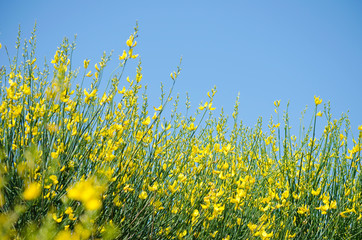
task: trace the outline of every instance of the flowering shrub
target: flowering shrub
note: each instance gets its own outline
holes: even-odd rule
[[[119,66],[111,77],[104,93],[100,93],[99,87],[110,56],[104,55],[97,64],[85,59],[81,70],[72,70],[71,58],[75,45],[64,40],[56,52],[50,66],[39,67],[35,54],[36,39],[34,31],[29,41],[25,41],[22,51],[22,59],[16,57],[0,70],[0,239],[175,239],[362,239],[362,224],[361,125],[359,139],[353,139],[353,147],[348,149],[347,140],[350,126],[346,114],[339,119],[332,119],[328,104],[319,112],[323,99],[315,97],[315,112],[309,128],[302,128],[299,138],[290,133],[288,113],[284,113],[282,122],[270,119],[267,132],[262,131],[262,123],[260,119],[254,128],[246,127],[238,119],[238,100],[235,105],[230,131],[227,125],[228,120],[222,112],[218,118],[212,115],[215,89],[209,91],[207,102],[201,104],[192,116],[177,111],[179,100],[172,101],[172,89],[180,73],[180,67],[169,76],[173,84],[169,92],[162,91],[160,106],[149,108],[146,94],[142,93],[142,67],[138,65],[135,78],[123,77],[123,71],[129,61],[137,61],[138,56],[135,52],[138,27],[125,43],[126,50],[119,53]],[[321,137],[316,139],[316,123],[320,117],[325,117],[328,122]],[[173,102],[173,110],[168,118],[161,118],[164,109]],[[280,101],[274,101],[275,111],[279,119]],[[83,80],[93,81],[89,88],[83,86]],[[20,52],[20,33],[16,47]],[[81,79],[80,83],[73,85],[77,77]],[[191,109],[188,99],[185,108]]]

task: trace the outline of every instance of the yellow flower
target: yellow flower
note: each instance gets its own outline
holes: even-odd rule
[[[101,186],[96,186],[93,179],[90,179],[86,180],[82,180],[74,185],[68,192],[68,197],[72,199],[82,201],[86,208],[86,209],[91,210],[96,210],[100,208],[102,204],[100,200],[103,189]]]
[[[95,67],[95,68],[99,73],[100,70],[96,62]]]
[[[51,157],[55,159],[58,158],[59,154],[58,152],[51,152]]]
[[[65,211],[65,213],[69,215],[69,214],[73,213],[73,211],[72,207],[68,207]]]
[[[136,40],[134,44],[133,45],[134,36],[132,35],[131,34],[129,38],[126,42],[127,46],[130,47],[135,47],[137,43]]]
[[[93,75],[93,73],[92,75],[90,70],[86,75],[86,77],[92,77]]]
[[[322,99],[319,98],[321,97],[318,97],[314,96],[315,105],[317,106],[321,104],[322,103]]]
[[[321,117],[322,117],[323,114],[320,110],[316,115],[316,116]]]
[[[60,216],[59,219],[56,214],[57,213],[53,213],[52,217],[53,217],[54,220],[58,223],[60,223],[62,221],[63,217],[64,216]]]
[[[183,230],[185,231],[179,233],[178,236],[179,240],[180,239],[187,235],[187,230]]]
[[[91,93],[88,93],[86,89],[84,89],[84,95],[86,96],[85,101],[85,103],[89,104],[90,99],[96,96],[97,92],[97,89],[93,89]]]
[[[273,123],[273,128],[279,128],[280,124],[279,122],[278,124],[274,125]]]
[[[0,50],[2,48],[2,44],[0,42]]]
[[[152,185],[154,186],[148,186],[148,190],[151,191],[156,191],[158,188],[158,183],[156,182]]]
[[[230,236],[228,235],[224,238],[221,239],[223,240],[230,240]]]
[[[251,222],[247,224],[247,225],[251,232],[254,232],[256,230],[257,226],[256,224],[252,224]]]
[[[143,191],[139,194],[139,198],[142,199],[146,199],[148,197],[147,192]]]
[[[215,237],[218,232],[218,231],[213,232],[215,233],[210,233],[210,235],[212,238],[216,238]]]
[[[332,209],[336,209],[337,208],[337,204],[335,200],[331,202],[330,205],[331,210]]]
[[[347,210],[343,212],[340,213],[340,216],[344,218],[348,217],[349,216],[345,214],[353,212],[356,214],[357,214],[355,209],[354,208],[348,209],[347,207]]]
[[[84,60],[84,68],[87,69],[89,64],[90,60]]]
[[[278,100],[274,101],[274,103],[275,107],[279,107],[280,103],[280,100]]]
[[[261,236],[262,239],[265,240],[263,239],[268,239],[272,237],[273,236],[273,232],[269,233],[269,234],[264,230],[263,229]]]
[[[35,199],[40,196],[41,191],[41,187],[39,183],[30,183],[28,187],[25,190],[23,194],[24,199],[27,200],[31,200]]]
[[[41,193],[41,188],[40,184],[33,182],[35,183],[30,183],[28,187],[26,189],[23,194],[24,199],[27,200],[32,200],[38,198]]]
[[[50,177],[48,178],[52,180],[54,185],[58,184],[58,180],[56,175],[50,175],[52,176],[48,176]]]
[[[129,57],[134,59],[135,58],[139,57],[138,56],[138,54],[134,55],[133,54],[133,49],[130,49],[128,53]]]
[[[309,212],[309,210],[307,206],[305,205],[301,206],[303,207],[299,207],[297,212],[302,215],[304,214],[308,214]]]
[[[194,126],[194,122],[193,124],[192,122],[188,128],[188,130],[192,131],[198,128]]]
[[[287,191],[284,191],[282,195],[282,199],[287,199],[289,196],[289,190],[285,190]]]
[[[321,210],[322,215],[323,214],[326,214],[329,209],[329,204],[328,203],[319,207],[317,207],[314,209]]]
[[[127,56],[127,54],[125,50],[123,50],[123,52],[122,56],[119,56],[119,59],[120,61],[125,59]]]
[[[317,196],[320,194],[321,190],[320,186],[317,190],[312,189],[312,192],[311,190],[312,195]]]
[[[173,193],[177,191],[179,189],[175,187],[177,186],[177,181],[175,180],[172,185],[168,186],[168,189]]]
[[[199,216],[199,211],[196,209],[195,209],[192,214],[193,217],[195,217]]]
[[[142,121],[142,124],[147,126],[148,125],[150,124],[151,120],[149,116],[147,118]]]
[[[361,124],[358,128],[358,130],[362,131],[362,126]]]
[[[158,108],[155,108],[154,106],[154,110],[157,111],[161,111],[163,107],[161,104]]]
[[[203,110],[208,106],[208,102],[204,102],[206,103],[204,105],[200,105],[198,109],[202,111]]]
[[[208,109],[211,111],[215,110],[217,108],[212,108],[212,102],[210,102],[208,106]]]

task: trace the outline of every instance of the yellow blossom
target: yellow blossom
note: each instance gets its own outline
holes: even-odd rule
[[[96,62],[95,67],[95,68],[99,73],[100,70]]]
[[[145,199],[149,196],[148,195],[146,191],[142,191],[139,195],[139,198],[144,200]]]
[[[337,204],[335,200],[331,202],[330,205],[331,210],[332,209],[336,209],[337,208]]]
[[[152,186],[148,186],[148,190],[151,191],[156,191],[158,188],[158,184],[156,181]]]
[[[214,233],[210,233],[210,236],[213,238],[215,238],[217,233],[219,232],[217,231],[212,232]]]
[[[49,176],[49,179],[51,179],[54,185],[58,184],[58,180],[56,175],[53,175]]]
[[[326,214],[329,209],[329,204],[328,203],[319,207],[317,207],[314,209],[320,210],[322,214]]]
[[[230,240],[230,236],[228,235],[224,238],[221,239],[223,240]]]
[[[297,212],[302,215],[304,214],[308,214],[309,212],[309,210],[307,206],[305,205],[301,206],[303,207],[299,207]]]
[[[317,196],[320,194],[321,190],[320,186],[317,190],[312,189],[312,192],[311,190],[312,195]]]
[[[322,103],[322,99],[319,98],[321,97],[318,97],[314,96],[315,105],[317,106],[321,104]]]
[[[129,38],[126,42],[126,43],[128,47],[132,47],[134,38],[133,34],[132,36],[131,34]]]
[[[68,197],[72,199],[82,201],[86,208],[86,209],[90,210],[94,210],[99,209],[102,205],[100,198],[101,200],[101,194],[103,191],[103,187],[99,186],[96,185],[93,179],[89,179],[85,180],[81,180],[81,181],[76,183],[69,191],[68,189]]]
[[[84,60],[84,68],[87,69],[89,64],[90,60]]]
[[[55,213],[53,213],[52,216],[54,220],[58,223],[60,223],[62,221],[63,217],[64,216],[60,216],[59,219]]]
[[[256,230],[257,226],[257,225],[252,223],[248,223],[247,225],[251,232],[254,232]]]
[[[150,124],[151,120],[149,116],[147,118],[142,121],[142,124],[147,126],[148,125]]]
[[[161,104],[158,108],[155,108],[154,106],[154,110],[157,111],[161,111],[163,107]]]
[[[24,199],[27,200],[32,200],[38,198],[41,193],[41,187],[39,183],[33,182],[35,183],[30,183],[26,189],[25,190],[23,194]]]
[[[274,103],[275,107],[279,107],[280,105],[280,100],[278,100],[274,101]]]
[[[356,210],[354,208],[348,209],[347,207],[347,210],[340,213],[340,216],[344,218],[348,217],[349,216],[345,214],[349,213],[353,213],[352,212],[356,214],[357,214]]]
[[[90,70],[86,75],[86,77],[92,77],[93,75]]]
[[[119,55],[119,59],[120,61],[125,59],[127,57],[127,53],[124,49],[123,51],[123,53],[120,57]]]

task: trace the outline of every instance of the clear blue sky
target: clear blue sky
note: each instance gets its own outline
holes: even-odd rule
[[[28,38],[35,22],[38,26],[37,35],[37,50],[38,58],[46,57],[50,61],[63,37],[72,38],[77,33],[77,49],[74,56],[73,66],[80,67],[84,58],[91,59],[92,66],[99,60],[103,52],[114,50],[113,64],[118,64],[118,56],[125,47],[125,43],[137,20],[139,24],[139,39],[135,52],[140,54],[142,60],[144,84],[147,84],[151,104],[158,105],[159,87],[162,80],[168,87],[170,82],[169,75],[171,71],[175,70],[182,55],[182,73],[175,89],[175,94],[180,93],[182,104],[188,91],[194,110],[201,100],[207,100],[206,94],[215,84],[218,90],[214,104],[219,111],[223,107],[226,113],[231,115],[236,96],[240,91],[240,118],[249,126],[253,126],[260,115],[266,125],[274,110],[273,101],[280,99],[282,109],[286,108],[286,103],[290,101],[290,112],[293,129],[298,129],[300,113],[308,104],[310,114],[313,110],[313,95],[321,96],[323,103],[330,101],[333,115],[336,119],[343,112],[349,112],[353,133],[357,134],[357,128],[362,122],[362,2],[357,0],[345,1],[222,1],[150,1],[15,1],[2,1],[0,13],[0,42],[13,53],[19,24],[21,25],[23,36]],[[0,52],[0,65],[7,64],[4,48]],[[135,66],[130,65],[128,69],[131,76],[135,71]],[[319,123],[319,128],[326,123],[325,119]]]

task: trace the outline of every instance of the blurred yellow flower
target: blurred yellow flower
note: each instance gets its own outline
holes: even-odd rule
[[[337,207],[337,205],[336,200],[332,201],[330,204],[330,208],[332,209],[336,209]]]
[[[49,176],[49,179],[51,179],[54,185],[58,184],[58,180],[56,175],[53,175]]]
[[[312,189],[312,192],[311,190],[312,195],[317,196],[320,194],[321,190],[320,186],[317,190]]]
[[[250,223],[247,224],[247,225],[251,232],[254,232],[256,230],[257,226],[257,225],[250,222]]]
[[[193,217],[195,217],[199,216],[199,211],[196,209],[195,209],[192,214]]]
[[[41,187],[39,183],[33,182],[32,184],[31,182],[25,190],[23,194],[24,199],[27,200],[32,200],[38,198],[41,193]]]
[[[156,181],[152,186],[148,186],[148,190],[151,191],[156,191],[158,188],[158,184]]]
[[[308,214],[309,213],[309,209],[308,209],[307,205],[303,205],[302,207],[299,207],[297,212],[299,212],[297,213],[303,215],[304,214]]]
[[[228,235],[224,238],[221,239],[223,240],[230,240],[230,236]]]
[[[321,104],[322,103],[322,99],[319,98],[321,97],[318,97],[314,96],[315,105],[317,106]]]
[[[59,216],[59,219],[56,214],[57,213],[53,213],[52,216],[53,219],[58,223],[60,223],[62,221],[63,217],[64,216]]]
[[[83,202],[83,203],[88,210],[95,210],[99,209],[102,205],[101,200],[101,195],[103,191],[103,187],[101,186],[96,186],[96,185],[93,179],[88,179],[86,180],[80,180],[82,181],[76,183],[69,191],[68,189],[68,194],[67,194],[69,198]]]
[[[329,209],[329,204],[328,203],[319,207],[314,208],[317,210],[320,210],[322,214],[326,214]]]
[[[146,191],[142,191],[139,195],[139,198],[141,199],[145,199],[149,196],[148,195]]]
[[[320,110],[316,115],[316,116],[321,117],[322,117],[323,114]]]
[[[215,238],[217,233],[219,232],[217,231],[213,232],[215,233],[210,233],[210,236],[213,238]]]

